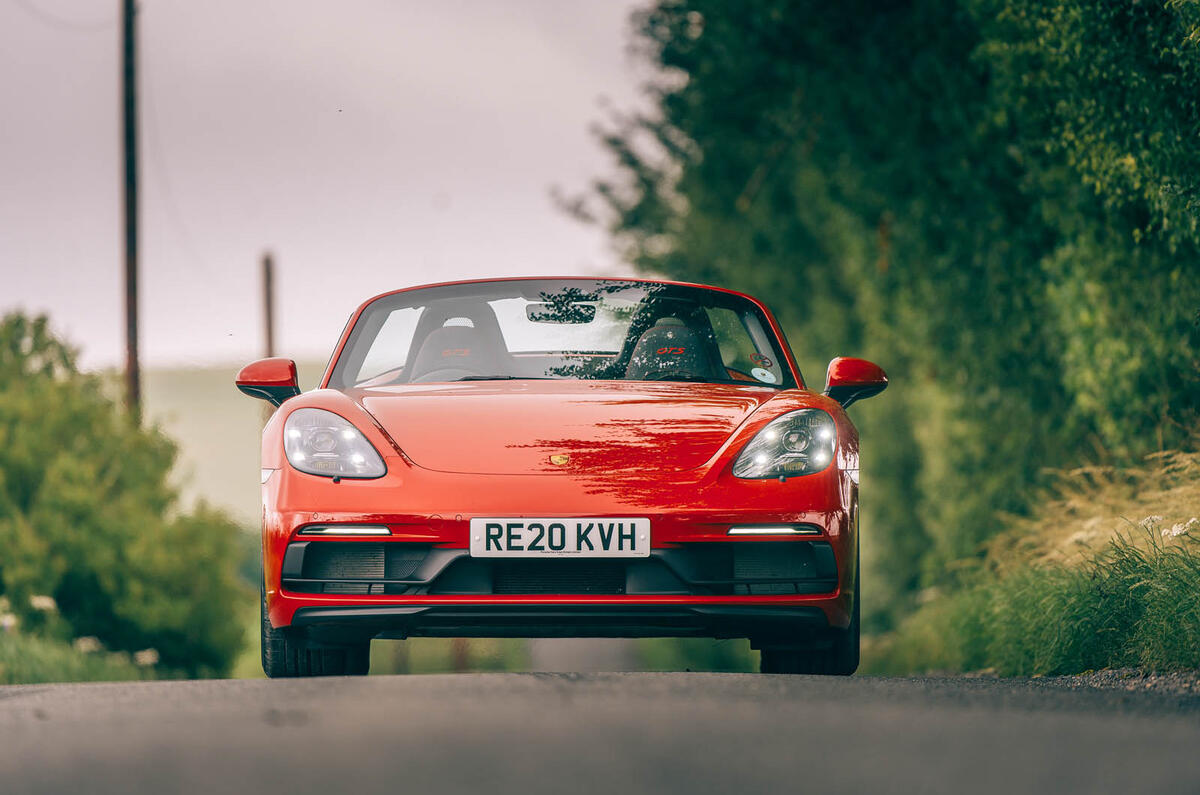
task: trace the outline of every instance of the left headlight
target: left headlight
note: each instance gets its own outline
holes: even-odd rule
[[[832,460],[836,444],[836,427],[831,415],[821,409],[801,409],[781,416],[767,424],[743,449],[734,463],[732,471],[736,477],[748,479],[806,475],[824,470]]]
[[[302,408],[291,412],[284,426],[284,448],[289,463],[296,469],[311,474],[332,477],[361,478],[375,478],[386,474],[386,468],[379,454],[358,429],[341,416],[328,411],[312,408]]]

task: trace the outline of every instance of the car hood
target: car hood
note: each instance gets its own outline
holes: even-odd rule
[[[414,464],[424,468],[455,473],[504,474],[570,474],[625,471],[668,472],[698,468],[708,461],[755,409],[780,392],[764,387],[716,384],[549,380],[523,380],[396,386],[348,391],[348,395],[361,404],[379,423]]]

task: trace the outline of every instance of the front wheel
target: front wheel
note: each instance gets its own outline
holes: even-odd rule
[[[850,624],[846,629],[833,631],[832,643],[827,649],[813,650],[799,650],[784,646],[764,645],[761,650],[760,673],[805,674],[850,676],[858,669],[860,654],[860,595],[858,566],[856,561],[854,589],[854,602]]]
[[[265,591],[260,584],[260,617],[261,659],[264,672],[269,678],[352,675],[367,675],[369,668],[369,640],[348,644],[316,644],[307,639],[301,630],[287,627],[275,628],[270,624],[265,599]]]

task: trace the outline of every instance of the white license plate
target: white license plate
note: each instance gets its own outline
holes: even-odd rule
[[[472,557],[648,557],[650,553],[650,523],[648,518],[473,518],[470,522],[470,553]]]

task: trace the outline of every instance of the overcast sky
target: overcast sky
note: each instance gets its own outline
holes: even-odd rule
[[[280,353],[299,359],[324,358],[353,308],[374,293],[418,283],[487,275],[627,273],[601,232],[564,217],[548,196],[553,184],[575,190],[612,168],[587,129],[602,116],[601,97],[624,109],[636,104],[642,72],[629,56],[629,0],[252,0],[142,0],[140,15],[142,211],[142,348],[148,365],[234,362],[258,357],[261,345],[258,258],[266,247],[276,252]],[[0,313],[16,307],[49,312],[57,329],[82,348],[85,366],[115,366],[123,356],[120,202],[119,0],[0,0]]]

